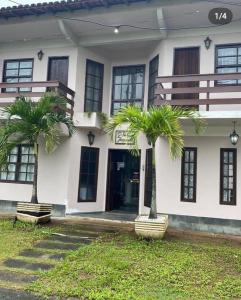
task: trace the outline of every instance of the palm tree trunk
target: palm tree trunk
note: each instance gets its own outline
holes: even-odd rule
[[[153,145],[152,148],[152,192],[151,207],[149,215],[149,219],[155,219],[157,218],[157,214],[156,197],[156,166],[155,159],[155,145]]]
[[[36,143],[34,143],[34,149],[35,165],[34,172],[33,185],[32,192],[31,203],[38,204],[37,187],[38,171],[38,144]]]

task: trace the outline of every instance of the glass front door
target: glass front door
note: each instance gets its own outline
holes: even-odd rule
[[[134,212],[138,212],[139,196],[139,182],[140,162],[140,158],[132,156],[130,152],[126,150],[110,150],[109,155],[108,185],[107,190],[107,203],[106,208],[108,211],[112,210],[116,210]]]

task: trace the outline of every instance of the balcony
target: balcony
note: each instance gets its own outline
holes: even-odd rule
[[[232,109],[232,105],[236,104],[241,104],[241,73],[231,73],[229,74],[205,74],[189,75],[167,76],[158,77],[156,80],[155,101],[155,105],[159,105],[168,104],[176,106],[183,106],[194,107],[200,110],[208,111],[211,110],[219,110],[217,106],[224,105]]]
[[[7,83],[0,83],[0,87],[1,91],[0,96],[0,107],[8,105],[14,102],[16,97],[25,96],[37,101],[41,96],[43,96],[46,91],[53,91],[66,98],[67,102],[66,112],[72,116],[74,111],[74,102],[75,92],[66,86],[62,83],[58,81],[42,81],[40,82],[29,82]],[[17,92],[9,92],[10,88],[12,90],[17,90]],[[23,89],[28,90],[30,91],[23,91]],[[22,91],[19,90],[22,89]]]
[[[75,113],[75,115],[73,119],[74,123],[74,124],[77,128],[89,130],[101,130],[102,128],[102,126],[101,121],[98,115],[98,113],[94,112],[93,113],[83,112],[78,112],[80,113]]]

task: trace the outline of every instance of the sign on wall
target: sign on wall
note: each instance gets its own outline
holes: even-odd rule
[[[130,141],[130,137],[128,135],[128,131],[124,130],[116,130],[115,135],[115,144],[128,145],[134,144]]]

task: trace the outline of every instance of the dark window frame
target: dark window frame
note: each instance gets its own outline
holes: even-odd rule
[[[84,112],[100,112],[102,111],[103,95],[104,75],[104,64],[88,59],[86,61],[85,86],[85,90],[84,103]],[[94,100],[94,96],[93,95],[93,99],[88,99],[87,96],[87,88],[93,90],[93,94],[95,90],[98,90],[100,94],[100,100]],[[88,86],[87,81],[88,76],[90,76],[94,77],[100,81],[99,86],[101,87],[97,88],[93,86]],[[90,64],[97,66],[100,68],[100,76],[88,73],[88,68]],[[87,110],[86,106],[87,106],[86,102],[91,102],[92,104],[97,103],[98,103],[98,110],[93,110],[93,106],[91,110]]]
[[[221,148],[220,151],[220,201],[220,205],[229,205],[236,206],[237,202],[237,184],[236,186],[237,180],[237,149],[235,148]],[[233,198],[231,202],[227,202],[223,201],[224,190],[223,183],[223,178],[226,177],[233,177]],[[233,176],[224,176],[223,172],[224,168],[223,159],[223,155],[225,151],[228,152],[232,152],[233,154]],[[229,190],[231,189],[227,189],[225,190]]]
[[[18,58],[14,59],[5,59],[3,65],[2,81],[3,83],[7,83],[6,79],[7,80],[9,78],[16,78],[19,80],[15,83],[20,83],[19,79],[24,78],[28,78],[32,79],[28,82],[32,82],[33,80],[34,61],[34,58]],[[31,77],[30,75],[6,76],[7,64],[13,62],[18,62],[19,64],[18,72],[19,74],[20,67],[20,63],[23,62],[27,62],[30,61],[32,62],[32,68]],[[2,92],[5,93],[24,93],[28,92],[27,93],[32,91],[32,88],[30,87],[28,88],[24,88],[29,90],[25,91],[21,91],[21,88],[16,88],[16,91],[7,91],[7,89],[6,88],[2,89]],[[24,69],[30,69],[28,68],[21,68]]]
[[[184,202],[196,203],[196,199],[197,181],[197,147],[184,147],[183,150],[181,162],[181,201]],[[191,175],[194,177],[193,180],[193,198],[191,199],[186,199],[184,196],[184,190],[186,186],[184,185],[185,183],[184,181],[185,177],[183,176],[189,176]],[[194,169],[193,170],[194,174],[190,174],[191,173],[186,174],[185,171],[185,163],[186,163],[190,164],[189,160],[187,163],[185,160],[185,151],[194,151],[194,162],[193,160],[194,165]],[[189,188],[189,183],[187,187]],[[188,180],[189,182],[189,179]]]
[[[149,207],[151,206],[152,194],[152,183],[153,179],[152,168],[152,153],[153,149],[151,148],[147,149],[146,148],[146,152],[145,171],[145,181],[144,200],[144,206]]]
[[[154,84],[151,84],[152,78],[154,75],[156,80],[157,76],[158,78],[159,64],[159,55],[156,55],[149,63],[149,74],[148,91],[148,106],[150,106],[154,104],[155,96],[155,86],[156,84],[154,80]],[[154,64],[154,71],[151,72],[152,64]],[[152,89],[154,89],[154,93],[153,94]],[[156,73],[156,77],[155,75]]]
[[[80,203],[96,202],[97,200],[98,179],[99,167],[99,159],[100,149],[95,147],[92,147],[82,146],[81,149],[80,165],[79,174],[79,180],[78,195],[77,202]],[[95,189],[94,198],[85,200],[80,198],[81,179],[81,176],[87,176],[87,174],[83,172],[82,171],[83,157],[85,149],[86,150],[95,150],[97,155],[96,159],[95,174]]]
[[[217,71],[218,69],[233,68],[237,68],[235,69],[241,68],[241,64],[238,64],[238,57],[241,55],[238,55],[238,48],[240,48],[241,47],[241,43],[235,43],[233,44],[226,44],[216,45],[215,48],[215,74],[230,74],[228,73],[218,73]],[[219,56],[218,55],[218,50],[221,49],[234,48],[236,47],[237,49],[237,56],[236,54],[237,60],[237,64],[233,65],[234,64],[219,66],[218,61]],[[232,86],[241,85],[241,83],[238,83],[238,80],[236,80],[236,83],[222,83],[222,81],[216,81],[214,82],[215,86]],[[233,57],[233,55],[231,56],[223,56],[226,57]],[[241,73],[237,71],[233,73]]]
[[[146,65],[144,64],[139,64],[137,65],[131,65],[117,66],[113,66],[112,71],[112,91],[111,110],[111,115],[113,115],[114,111],[114,103],[119,103],[132,104],[139,103],[142,108],[144,102],[145,84],[145,79]],[[114,81],[115,75],[115,70],[120,69],[130,69],[134,68],[143,68],[143,73],[142,92],[142,97],[139,99],[122,99],[116,100],[114,99],[115,89],[115,79]],[[130,71],[129,75],[131,73]],[[122,84],[123,83],[119,84],[122,85]]]
[[[5,179],[1,179],[1,176],[0,177],[0,183],[6,183],[23,184],[33,184],[33,181],[28,181],[20,180],[18,179],[21,173],[30,173],[28,172],[20,172],[20,168],[22,164],[26,164],[28,168],[29,165],[34,165],[35,167],[35,163],[31,163],[27,162],[28,163],[21,162],[22,155],[34,155],[32,154],[22,154],[22,146],[29,147],[33,147],[33,145],[29,144],[21,144],[16,146],[18,150],[16,155],[17,157],[17,162],[9,162],[9,164],[15,164],[16,166],[15,172],[15,176],[14,180]],[[0,170],[0,176],[1,174],[1,172],[6,172]],[[35,174],[33,173],[32,173],[33,175]]]

